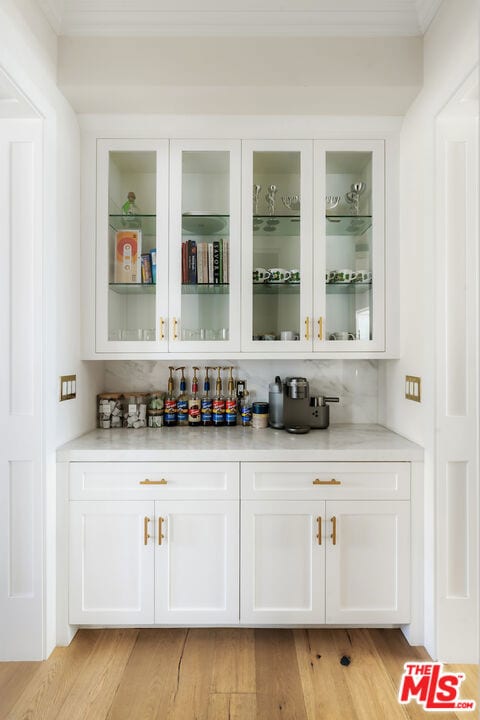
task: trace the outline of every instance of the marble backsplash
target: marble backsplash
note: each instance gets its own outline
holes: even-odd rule
[[[340,400],[339,404],[331,404],[330,424],[347,422],[360,423],[378,423],[378,360],[273,360],[248,360],[234,361],[222,360],[222,366],[235,366],[234,378],[245,380],[254,400],[268,400],[268,386],[278,374],[282,379],[289,376],[301,376],[309,379],[311,395],[339,396]],[[200,393],[203,389],[204,365],[214,366],[219,362],[203,360],[197,363],[190,361],[123,361],[118,360],[105,362],[105,392],[112,392],[166,390],[169,373],[168,365],[186,365],[187,388],[190,392],[192,374],[191,367],[194,363],[200,366]],[[179,373],[175,373],[177,389]],[[223,371],[222,376],[226,379],[227,373]],[[216,373],[211,373],[212,378],[216,378]],[[215,384],[211,382],[211,387],[215,390]],[[227,387],[224,381],[224,392]]]

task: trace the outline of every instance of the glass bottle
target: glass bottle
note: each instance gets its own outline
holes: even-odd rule
[[[210,426],[213,424],[212,415],[213,402],[210,396],[210,384],[208,372],[216,368],[207,366],[205,368],[204,393],[201,399],[201,422],[202,426]]]
[[[175,368],[169,365],[170,376],[168,382],[167,396],[165,400],[164,415],[164,425],[168,427],[177,426],[177,400],[174,394],[174,383],[173,372]]]
[[[216,388],[215,395],[213,399],[213,412],[212,417],[214,426],[219,427],[225,425],[225,399],[222,393],[222,385],[221,372],[222,368],[217,366],[218,375],[216,381]]]
[[[225,424],[230,427],[237,425],[237,400],[235,390],[235,383],[232,376],[233,366],[230,366],[223,369],[229,370],[228,388],[227,395],[225,402]]]
[[[180,392],[177,398],[177,424],[180,426],[188,426],[188,396],[186,392],[186,381],[184,375],[185,366],[182,366],[175,369],[177,371],[181,371],[180,388]]]
[[[200,367],[193,366],[192,393],[188,402],[188,425],[192,427],[198,427],[201,423],[200,400],[198,393],[198,384],[197,371]]]
[[[251,426],[252,410],[252,405],[249,391],[245,390],[242,395],[240,399],[241,418],[241,422],[242,426]]]

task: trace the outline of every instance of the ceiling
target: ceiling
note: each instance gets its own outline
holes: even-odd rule
[[[78,36],[312,36],[408,36],[423,35],[443,0],[37,0],[57,35]]]

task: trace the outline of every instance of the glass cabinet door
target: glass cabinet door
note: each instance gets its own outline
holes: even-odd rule
[[[239,349],[239,332],[240,300],[239,296],[240,220],[240,145],[238,141],[171,141],[171,252],[170,275],[170,347],[183,351],[219,351]]]
[[[319,293],[315,315],[319,326],[315,336],[315,350],[341,351],[384,350],[384,228],[383,185],[384,179],[383,142],[328,143],[317,152],[316,156],[322,177],[317,186],[321,195],[315,199],[319,209],[319,229],[316,246],[316,275],[324,278],[324,293]]]
[[[166,349],[167,277],[165,262],[168,256],[167,229],[168,167],[168,145],[143,141],[99,141],[97,151],[98,174],[97,283],[97,349],[116,352],[142,352]]]
[[[243,200],[244,204],[243,237],[244,252],[243,273],[244,296],[243,301],[243,348],[265,352],[303,351],[312,349],[311,303],[312,275],[311,250],[312,235],[311,208],[312,167],[312,147],[310,142],[281,142],[255,141],[244,143]]]

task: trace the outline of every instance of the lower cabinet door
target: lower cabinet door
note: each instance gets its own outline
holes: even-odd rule
[[[410,503],[406,501],[327,501],[326,506],[327,541],[326,546],[326,622],[333,624],[363,623],[380,624],[394,624],[410,622]]]
[[[69,619],[72,624],[151,624],[154,620],[154,501],[72,501],[70,505],[70,572]]]
[[[241,505],[242,519],[241,570],[241,622],[258,625],[265,624],[323,624],[325,620],[325,593],[324,584],[325,562],[324,546],[325,542],[324,501],[312,501],[270,500],[266,501],[243,501]]]
[[[187,501],[156,501],[155,600],[155,622],[159,624],[187,625],[192,624],[239,624],[239,505],[238,501],[211,500]]]

